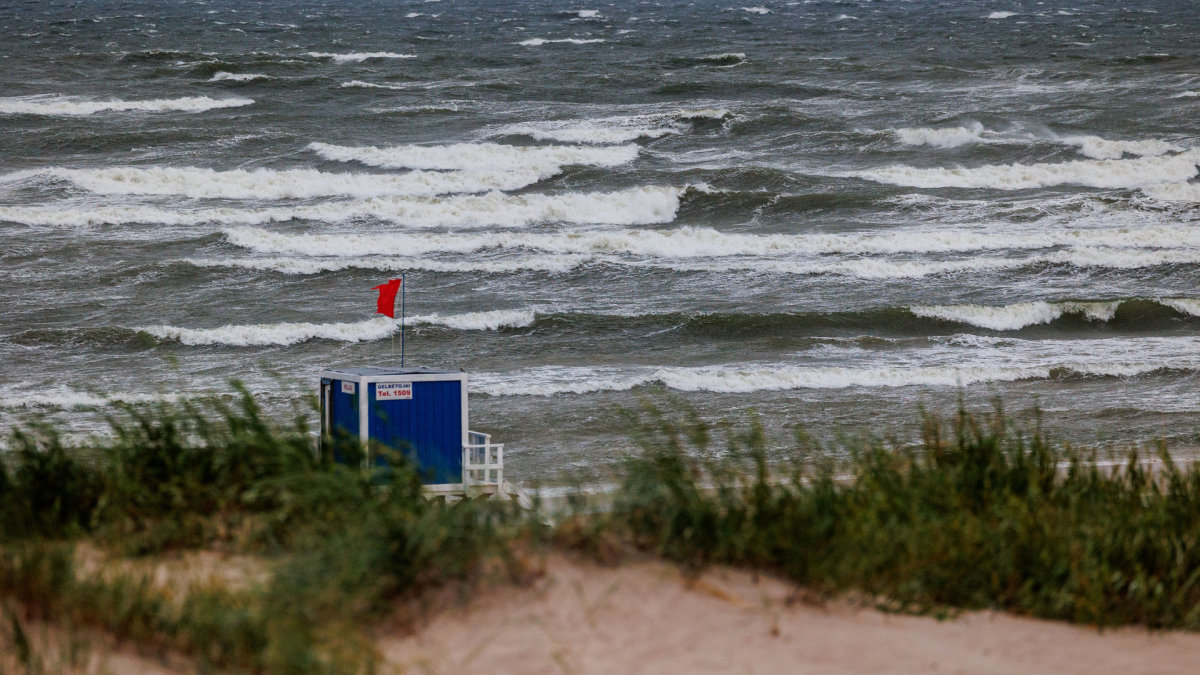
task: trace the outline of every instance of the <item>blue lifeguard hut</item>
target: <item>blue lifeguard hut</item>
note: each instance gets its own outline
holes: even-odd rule
[[[387,467],[386,457],[374,450],[379,444],[402,452],[414,461],[428,494],[452,496],[495,494],[503,489],[503,444],[492,444],[490,435],[469,430],[468,377],[465,372],[424,368],[358,367],[322,371],[320,378],[321,436],[324,442],[336,436],[357,439],[364,453],[364,468]]]

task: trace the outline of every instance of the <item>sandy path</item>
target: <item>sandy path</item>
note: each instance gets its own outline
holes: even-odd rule
[[[671,565],[648,561],[608,569],[555,556],[548,559],[546,576],[530,589],[504,588],[488,591],[467,606],[443,612],[411,637],[382,636],[379,645],[388,663],[409,673],[764,673],[1062,673],[1200,673],[1200,634],[1150,633],[1141,628],[1108,631],[991,613],[972,613],[953,620],[891,615],[838,603],[822,607],[787,601],[794,589],[784,583],[730,570],[711,571],[691,586]]]

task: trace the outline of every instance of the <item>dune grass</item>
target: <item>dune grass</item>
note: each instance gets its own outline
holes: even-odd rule
[[[642,451],[630,458],[611,520],[640,546],[691,567],[717,563],[770,569],[802,585],[832,593],[856,590],[895,610],[924,611],[941,607],[1002,609],[1035,616],[1108,626],[1131,623],[1163,628],[1200,629],[1200,469],[1193,463],[1182,469],[1160,444],[1150,465],[1133,449],[1118,466],[1105,468],[1092,455],[1049,442],[1039,425],[1016,430],[1000,411],[979,417],[960,410],[949,425],[928,416],[920,444],[897,448],[874,442],[856,450],[842,465],[793,459],[769,471],[764,436],[757,422],[744,434],[724,433],[716,453],[711,430],[701,419],[667,415],[651,404],[629,418]]]
[[[526,579],[525,553],[543,546],[569,548],[603,560],[633,549],[664,557],[692,570],[719,563],[764,570],[829,595],[850,593],[891,610],[945,612],[960,608],[992,608],[1097,625],[1135,624],[1196,630],[1200,619],[1200,469],[1175,465],[1163,446],[1156,449],[1154,471],[1133,451],[1122,464],[1104,469],[1091,455],[1051,442],[1037,424],[1017,429],[999,412],[974,416],[962,410],[946,424],[928,416],[920,443],[901,446],[866,441],[838,460],[799,433],[792,449],[770,448],[761,424],[713,426],[677,402],[650,403],[619,413],[638,449],[623,461],[609,511],[564,518],[551,529],[542,514],[522,512],[509,503],[468,500],[452,504],[424,499],[416,471],[393,454],[394,471],[383,477],[333,463],[315,453],[305,415],[281,426],[266,420],[251,396],[242,390],[237,405],[208,402],[120,409],[111,419],[112,435],[70,448],[50,425],[33,425],[14,431],[0,466],[0,602],[9,614],[8,641],[17,648],[23,620],[96,628],[150,650],[187,654],[200,668],[230,672],[371,672],[377,665],[369,627],[416,616],[403,613],[438,588],[453,588],[485,578]],[[205,583],[182,592],[124,568],[99,572],[79,561],[83,542],[119,560],[158,560],[196,550],[256,557],[271,571],[266,581],[241,588]]]
[[[0,465],[0,601],[13,600],[27,617],[102,628],[119,639],[192,655],[200,666],[227,672],[369,672],[374,653],[361,628],[395,610],[396,604],[450,582],[471,579],[495,559],[503,570],[509,544],[539,524],[504,503],[470,501],[448,504],[424,499],[416,472],[398,454],[391,457],[394,470],[382,479],[317,456],[304,418],[282,427],[267,422],[250,394],[243,391],[236,407],[216,401],[147,408],[126,407],[111,419],[112,436],[83,447],[67,448],[52,427],[41,425],[13,431],[6,463]],[[192,589],[184,597],[129,574],[84,575],[77,561],[76,543],[86,541],[125,557],[167,556],[190,549],[257,555],[274,570],[268,583],[239,591],[211,588]],[[348,457],[358,450],[349,442],[339,450]]]

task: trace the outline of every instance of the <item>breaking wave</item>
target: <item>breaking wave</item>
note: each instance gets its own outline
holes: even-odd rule
[[[476,170],[452,172],[416,171],[400,175],[377,175],[357,173],[329,173],[312,170],[276,170],[266,169],[219,171],[199,168],[147,167],[118,167],[102,169],[72,169],[52,167],[0,176],[0,181],[18,179],[28,176],[42,176],[65,180],[90,191],[105,194],[133,194],[178,195],[194,198],[259,199],[267,200],[337,196],[372,197],[389,195],[416,196],[513,190],[528,186],[549,176],[530,169],[495,171]]]
[[[1063,135],[1051,132],[990,131],[978,122],[971,122],[964,126],[946,127],[908,127],[895,129],[894,133],[899,141],[907,145],[952,148],[979,142],[1027,143],[1050,142],[1076,147],[1081,154],[1093,159],[1102,160],[1120,159],[1126,155],[1149,157],[1186,151],[1183,146],[1155,139],[1130,141],[1112,140],[1093,135]]]
[[[407,257],[403,258],[378,256],[358,258],[288,258],[188,259],[182,262],[201,267],[219,267],[261,270],[296,275],[305,275],[350,269],[367,269],[385,271],[417,270],[450,273],[472,272],[490,274],[507,274],[527,271],[557,273],[565,273],[588,261],[586,256],[560,256],[544,256],[514,260],[484,260],[446,261]]]
[[[1037,231],[1005,233],[970,230],[918,230],[878,233],[788,235],[759,235],[721,232],[714,229],[687,226],[669,230],[622,229],[599,231],[543,233],[507,232],[458,234],[391,233],[374,235],[344,234],[287,234],[255,228],[230,228],[223,233],[232,244],[261,252],[309,255],[359,256],[372,254],[417,255],[434,252],[468,253],[486,249],[523,249],[557,253],[594,254],[622,254],[682,259],[687,258],[813,254],[953,253],[980,250],[1037,249],[1063,246],[1124,247],[1137,248],[1200,247],[1200,228],[1168,227],[1137,229],[1087,229],[1052,232]]]
[[[491,143],[436,145],[425,146],[411,145],[384,147],[353,147],[332,145],[323,143],[312,143],[307,148],[328,160],[347,162],[354,161],[373,166],[388,168],[451,170],[479,169],[494,170],[532,169],[547,175],[558,173],[564,166],[581,165],[612,167],[633,161],[639,155],[637,145],[623,145],[599,147],[564,146],[516,146]]]
[[[57,408],[61,409],[105,407],[117,403],[136,403],[169,402],[181,400],[183,396],[176,394],[119,393],[92,393],[74,390],[48,390],[42,389],[37,392],[4,396],[0,397],[0,409],[25,408]]]
[[[741,52],[724,53],[708,55],[699,57],[700,61],[715,63],[721,65],[734,65],[745,61],[747,57],[745,53]]]
[[[1078,147],[1081,153],[1091,158],[1098,159],[1119,159],[1126,154],[1145,157],[1158,156],[1174,152],[1181,152],[1185,149],[1178,145],[1155,139],[1138,141],[1117,141],[1105,139],[1094,135],[1074,136],[1055,135],[1052,139],[1064,144]]]
[[[1067,314],[1080,314],[1092,321],[1107,321],[1112,319],[1122,301],[1098,302],[1072,302],[1054,303],[1039,301],[1002,306],[961,305],[955,306],[914,306],[909,309],[915,316],[933,318],[960,323],[964,323],[991,330],[1002,331],[1018,330],[1029,326],[1049,323]]]
[[[246,106],[254,103],[253,99],[241,98],[216,99],[205,96],[130,101],[122,100],[90,101],[58,96],[0,97],[0,114],[25,114],[49,116],[85,116],[103,112],[201,112],[213,109]]]
[[[865,368],[776,364],[740,364],[698,367],[629,368],[541,367],[510,373],[481,373],[472,375],[472,391],[493,396],[548,396],[624,390],[656,385],[687,392],[740,393],[802,389],[828,389],[921,386],[955,387],[982,382],[1000,382],[1068,376],[1130,377],[1160,370],[1164,366],[1156,363],[1074,363],[1058,365],[1007,366],[965,365],[957,367],[885,367]]]
[[[463,228],[489,226],[516,227],[545,222],[627,225],[665,223],[674,219],[684,189],[671,187],[643,187],[608,193],[581,193],[510,195],[499,192],[451,197],[381,197],[289,207],[172,209],[137,205],[85,207],[0,207],[0,219],[30,225],[55,226],[76,226],[154,223],[173,225],[256,225],[300,219],[328,222],[340,222],[362,218],[371,218],[414,227],[450,227]]]
[[[1200,161],[1200,150],[1191,150],[1173,155],[1122,160],[1072,161],[1063,163],[990,165],[971,168],[920,168],[897,166],[859,172],[851,175],[878,182],[921,188],[943,188],[947,187],[1016,190],[1070,184],[1099,188],[1135,188],[1162,183],[1187,181],[1197,174],[1197,165]]]
[[[853,259],[833,261],[755,260],[722,260],[718,262],[634,262],[625,264],[685,272],[741,271],[762,274],[829,275],[847,276],[865,279],[910,279],[971,272],[992,272],[1047,265],[1064,265],[1082,268],[1137,269],[1174,264],[1200,264],[1200,250],[1183,251],[1137,250],[1084,247],[1028,257],[981,257],[944,261],[901,261],[882,259]]]
[[[223,71],[219,71],[212,76],[208,81],[210,82],[229,81],[245,82],[266,79],[273,79],[266,74],[256,73],[234,73]]]
[[[586,39],[574,38],[553,39],[541,38],[533,38],[515,43],[521,46],[541,46],[546,44],[563,43],[578,45],[607,42],[605,39],[595,38]]]
[[[967,126],[940,128],[932,128],[920,127],[896,129],[894,133],[902,143],[918,146],[923,145],[945,148],[957,147],[980,140],[984,128],[982,124],[974,122]]]
[[[701,109],[697,110],[682,110],[666,113],[608,117],[577,120],[551,120],[504,125],[496,130],[495,135],[523,135],[537,140],[589,144],[614,144],[629,143],[640,138],[657,138],[685,133],[691,128],[690,122],[709,119],[719,120],[729,116],[729,111],[722,109]]]
[[[658,138],[666,135],[683,133],[684,128],[667,124],[655,125],[655,119],[631,117],[580,121],[555,121],[507,125],[496,130],[498,135],[523,135],[535,139],[571,143],[598,144],[616,144],[627,143],[642,138]]]
[[[343,54],[323,52],[308,52],[307,55],[314,58],[330,59],[336,63],[342,63],[363,62],[370,59],[408,59],[417,58],[417,54],[406,54],[386,52],[349,53]]]
[[[1200,184],[1179,182],[1180,183],[1165,183],[1143,187],[1142,192],[1153,198],[1161,201],[1182,202],[1200,202]]]
[[[195,329],[170,326],[151,326],[139,329],[157,338],[177,341],[188,346],[217,345],[240,346],[287,346],[315,339],[320,339],[353,343],[380,340],[390,336],[400,329],[399,319],[378,317],[358,322],[317,324],[304,322],[249,325],[229,325],[208,329]],[[487,311],[444,316],[435,314],[408,317],[405,322],[411,325],[433,325],[459,330],[498,330],[502,328],[528,326],[534,321],[534,311],[529,309]]]

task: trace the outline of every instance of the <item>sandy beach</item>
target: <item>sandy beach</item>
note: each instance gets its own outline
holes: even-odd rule
[[[609,567],[554,553],[539,563],[541,575],[524,588],[503,583],[484,587],[467,597],[454,590],[434,594],[444,606],[432,608],[415,627],[407,620],[386,621],[373,631],[382,673],[510,673],[560,675],[651,673],[794,673],[817,674],[896,673],[1084,673],[1091,675],[1142,673],[1194,673],[1200,660],[1200,635],[1130,627],[1107,630],[992,612],[967,612],[951,618],[890,614],[843,599],[822,600],[814,593],[775,578],[727,568],[712,568],[693,580],[671,564],[652,559]],[[194,663],[180,653],[118,643],[95,629],[68,631],[59,626],[28,620],[24,626],[43,672],[164,674],[195,672]],[[10,630],[0,631],[0,672],[21,672]]]
[[[648,561],[607,568],[554,555],[546,561],[545,575],[528,589],[496,588],[462,606],[437,615],[412,636],[380,635],[379,647],[388,664],[406,672],[437,673],[846,673],[1124,673],[1194,673],[1200,660],[1200,635],[1129,628],[1101,631],[1094,628],[988,612],[972,612],[950,619],[888,614],[837,600],[823,604],[785,582],[740,571],[717,568],[691,581],[670,564]]]

